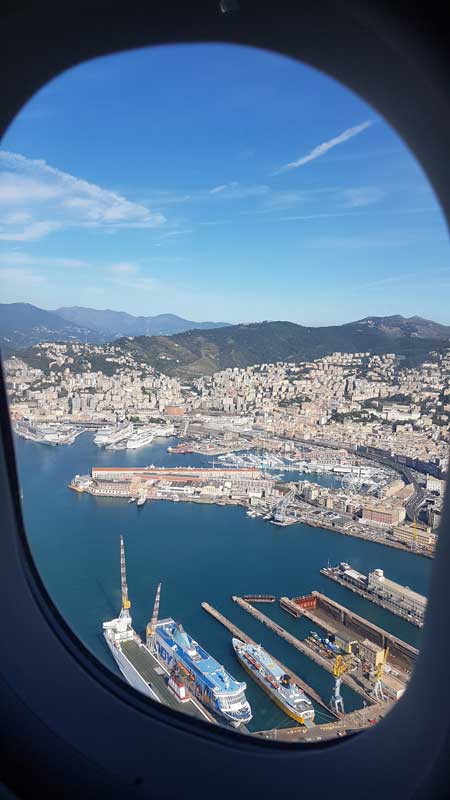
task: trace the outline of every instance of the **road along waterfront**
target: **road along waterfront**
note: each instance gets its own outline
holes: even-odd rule
[[[205,599],[303,679],[327,700],[331,694],[333,677],[232,602],[231,596],[262,593],[291,597],[306,594],[315,588],[413,645],[420,646],[420,630],[320,575],[323,564],[347,561],[365,574],[379,567],[396,580],[426,595],[432,561],[420,556],[301,524],[285,528],[270,525],[260,518],[249,518],[240,507],[152,502],[140,508],[116,498],[99,498],[68,491],[67,485],[75,474],[85,474],[93,464],[100,466],[175,466],[208,466],[208,457],[197,455],[169,455],[166,451],[170,440],[156,440],[148,449],[120,451],[101,451],[92,443],[92,434],[85,433],[69,448],[51,448],[25,440],[16,440],[25,523],[35,561],[58,607],[81,639],[112,670],[116,669],[101,634],[101,622],[118,614],[120,606],[119,533],[123,533],[126,545],[129,590],[135,630],[142,633],[150,616],[157,582],[162,581],[161,616],[172,616],[238,679],[247,681],[247,696],[255,716],[248,728],[253,731],[291,726],[291,722],[248,677],[233,655],[230,633],[208,616],[200,606]],[[307,636],[312,623],[291,618],[275,604],[265,605],[265,613],[300,639]],[[346,712],[361,707],[361,698],[343,685]],[[328,721],[319,705],[316,709],[316,721]],[[323,482],[336,480],[330,476],[317,476]]]

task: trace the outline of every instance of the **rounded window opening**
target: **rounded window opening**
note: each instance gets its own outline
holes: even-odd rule
[[[159,47],[101,58],[65,73],[38,93],[12,124],[0,149],[0,334],[26,528],[37,566],[63,615],[94,655],[149,698],[199,718],[271,740],[307,743],[364,729],[383,717],[405,692],[420,645],[429,575],[436,545],[448,460],[450,374],[448,248],[445,224],[429,183],[401,140],[369,106],[337,82],[297,62],[258,50],[218,45]]]

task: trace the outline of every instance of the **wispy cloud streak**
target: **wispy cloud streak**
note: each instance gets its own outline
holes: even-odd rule
[[[292,162],[287,163],[271,174],[277,175],[292,169],[297,168],[320,157],[335,147],[345,142],[359,134],[371,126],[372,122],[368,120],[356,126],[347,129],[337,136],[318,145],[306,155]]]

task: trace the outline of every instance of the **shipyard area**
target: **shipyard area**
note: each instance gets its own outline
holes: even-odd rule
[[[278,728],[253,731],[251,735],[288,742],[314,742],[362,730],[382,719],[405,692],[419,650],[316,590],[307,595],[292,597],[261,594],[234,595],[232,599],[236,605],[289,644],[293,654],[297,651],[308,658],[329,676],[329,693],[324,697],[299,674],[291,669],[207,601],[200,604],[210,618],[225,628],[230,636],[229,645],[238,663],[248,676],[247,681],[238,680],[184,629],[182,621],[170,617],[161,619],[159,614],[161,583],[157,586],[152,616],[142,638],[133,628],[127,582],[124,539],[120,536],[121,609],[118,618],[103,623],[103,635],[110,652],[123,676],[134,688],[152,700],[212,724],[221,724],[246,733],[254,712],[246,696],[248,681],[253,682],[283,713],[289,724]],[[314,627],[305,638],[295,634],[263,612],[260,606],[268,609],[276,605],[286,614],[286,620],[308,620]],[[362,707],[347,714],[341,690],[342,683],[351,688],[360,698]]]

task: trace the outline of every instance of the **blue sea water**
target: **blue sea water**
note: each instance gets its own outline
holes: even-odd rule
[[[166,448],[177,440],[158,440],[149,447],[137,450],[109,451],[98,449],[93,443],[91,434],[82,434],[71,447],[51,447],[16,438],[15,445],[23,496],[22,502],[25,525],[36,564],[59,609],[81,640],[112,670],[117,670],[102,637],[101,622],[116,616],[120,608],[119,534],[124,534],[127,563],[127,574],[134,628],[142,634],[151,615],[157,582],[162,581],[160,616],[172,616],[236,677],[247,682],[247,695],[255,715],[248,728],[258,730],[293,724],[246,675],[234,656],[229,632],[200,608],[206,600],[299,675],[328,700],[332,690],[332,677],[232,602],[231,596],[255,593],[293,596],[317,589],[418,647],[420,643],[420,630],[320,575],[319,568],[345,560],[364,573],[380,566],[388,576],[426,595],[432,561],[420,556],[301,524],[281,529],[259,518],[248,518],[243,508],[160,501],[146,503],[142,508],[118,498],[97,498],[72,492],[67,485],[75,474],[87,474],[93,466],[206,465],[210,458],[198,455],[169,455]],[[313,625],[293,618],[274,605],[263,605],[262,611],[302,639]],[[344,685],[343,694],[347,711],[362,706],[362,699]],[[304,476],[327,485],[337,485],[333,476]],[[324,721],[323,711],[317,710],[317,720]]]

